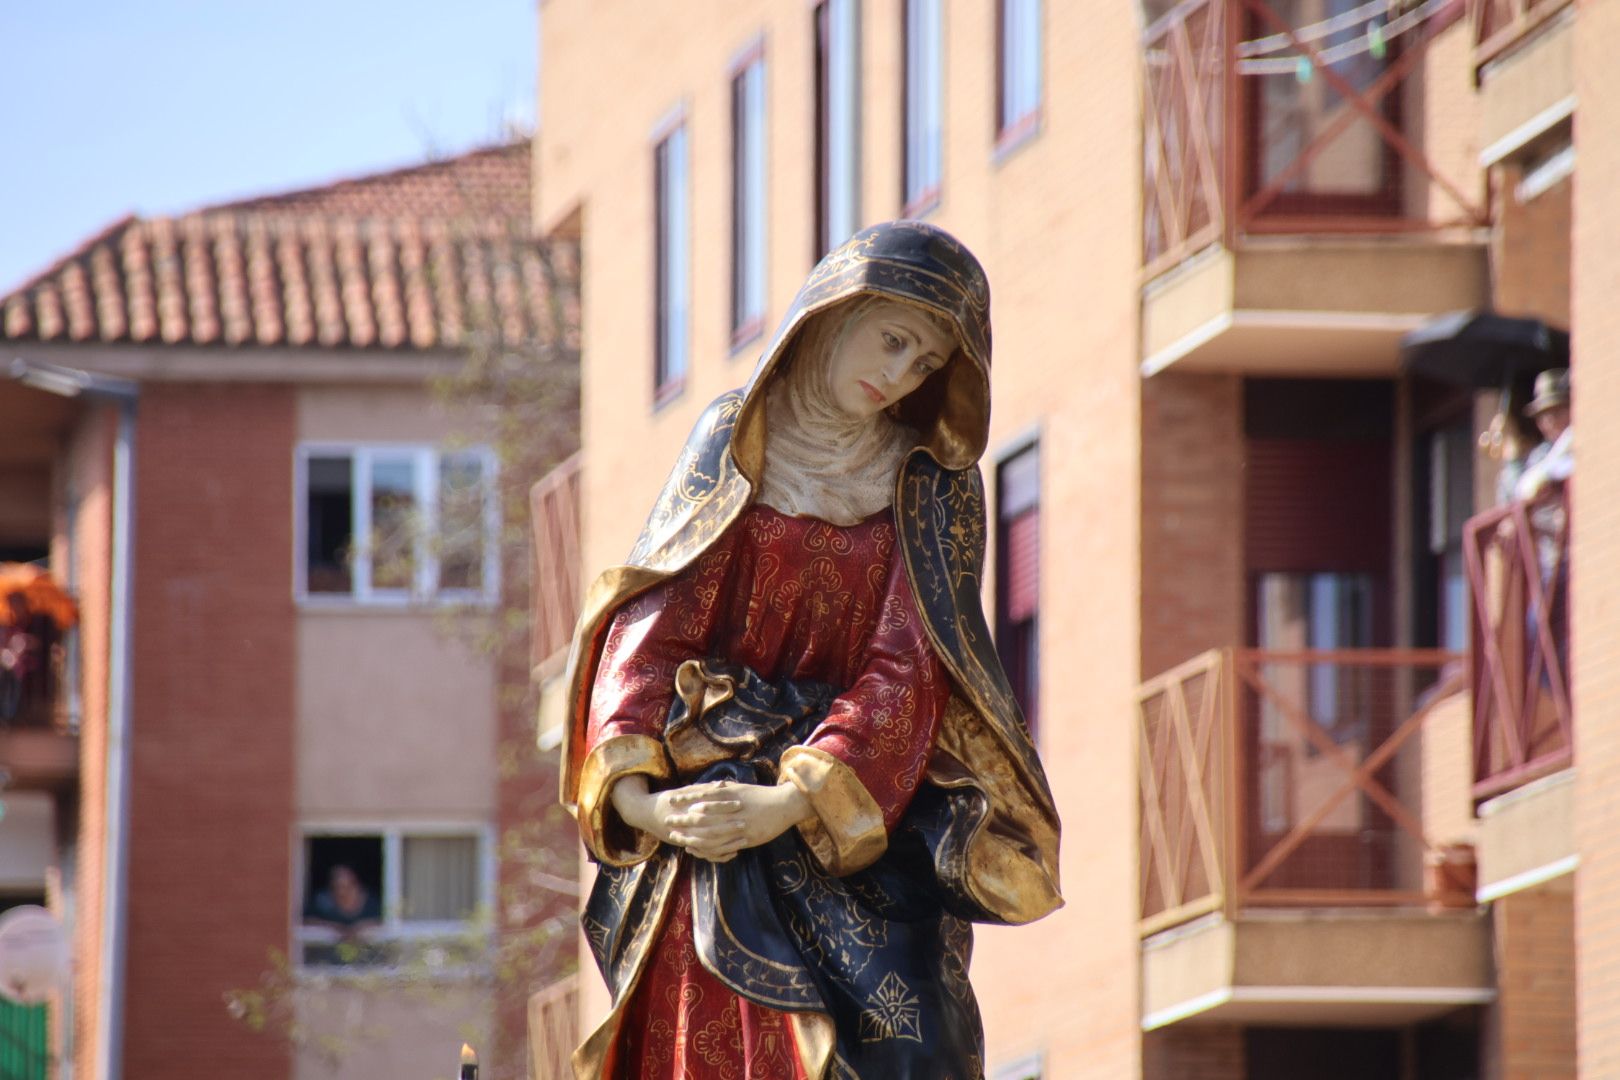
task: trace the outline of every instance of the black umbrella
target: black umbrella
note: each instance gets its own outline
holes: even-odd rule
[[[1482,388],[1505,388],[1518,377],[1569,365],[1569,334],[1536,319],[1506,317],[1485,312],[1460,311],[1437,316],[1402,337],[1403,372],[1451,384]]]

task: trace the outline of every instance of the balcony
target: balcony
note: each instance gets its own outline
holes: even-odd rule
[[[1143,39],[1144,93],[1142,371],[1147,376],[1163,370],[1370,376],[1394,374],[1399,336],[1432,312],[1479,307],[1489,295],[1484,250],[1475,230],[1488,222],[1478,171],[1444,126],[1421,121],[1458,103],[1437,101],[1438,80],[1414,79],[1433,41],[1462,15],[1461,0],[1435,0],[1393,8],[1377,2],[1329,19],[1308,0],[1186,0],[1149,26]],[[1429,130],[1428,146],[1415,132]]]
[[[8,624],[0,622],[0,765],[9,775],[3,784],[11,790],[56,792],[72,785],[78,776],[78,739],[59,688],[63,685],[63,632],[48,615],[24,615]],[[0,602],[6,601],[5,580],[0,578]]]
[[[1491,998],[1487,929],[1475,911],[1472,885],[1440,823],[1467,821],[1466,746],[1462,719],[1464,679],[1443,674],[1461,658],[1440,651],[1376,649],[1291,653],[1226,648],[1205,653],[1139,688],[1140,919],[1144,1029],[1180,1022],[1411,1023]]]
[[[572,1075],[572,1054],[579,1041],[579,1003],[578,974],[568,976],[530,996],[528,1007],[529,1046],[532,1065],[530,1075],[538,1077],[562,1077]]]
[[[1480,897],[1488,900],[1574,870],[1573,797],[1574,714],[1569,669],[1569,509],[1566,492],[1560,490],[1533,502],[1517,502],[1474,516],[1464,529],[1464,556],[1472,600],[1473,793],[1480,819]]]
[[[1573,65],[1575,6],[1571,0],[1471,0],[1475,76],[1480,95],[1482,162],[1488,165],[1504,160],[1572,117],[1575,105]]]
[[[539,739],[543,749],[553,748],[561,742],[565,696],[560,681],[569,643],[583,600],[580,505],[582,455],[576,452],[531,487],[529,495],[535,559],[533,582],[531,660],[533,677],[541,688]]]

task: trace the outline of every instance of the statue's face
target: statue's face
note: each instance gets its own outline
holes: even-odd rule
[[[830,389],[838,407],[851,416],[870,417],[908,395],[951,357],[953,340],[912,307],[892,302],[875,303],[854,317],[834,345],[828,368]]]

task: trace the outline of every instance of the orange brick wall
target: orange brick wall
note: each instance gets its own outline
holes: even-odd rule
[[[1574,914],[1571,893],[1547,887],[1508,895],[1492,903],[1492,916],[1498,995],[1492,1022],[1495,1036],[1486,1043],[1490,1080],[1560,1080],[1575,1077],[1575,991]]]
[[[1142,1080],[1246,1080],[1246,1064],[1243,1027],[1232,1025],[1191,1026],[1179,1025],[1147,1033],[1143,1039]]]
[[[1616,353],[1620,337],[1620,253],[1616,246],[1620,230],[1620,66],[1620,4],[1614,0],[1578,2],[1575,41],[1577,171],[1574,192],[1573,291],[1574,415],[1580,458],[1573,486],[1572,541],[1572,635],[1575,712],[1578,723],[1576,833],[1580,864],[1577,874],[1576,919],[1580,1075],[1596,1079],[1620,1076],[1620,897],[1620,726],[1620,468],[1620,368]]]
[[[1142,454],[1141,569],[1142,599],[1141,672],[1153,676],[1212,647],[1243,645],[1243,470],[1242,381],[1235,376],[1162,374],[1142,381]]]
[[[224,1011],[225,991],[254,986],[269,964],[269,949],[288,947],[294,746],[295,658],[291,583],[294,392],[286,387],[156,385],[143,390],[137,439],[136,477],[133,757],[124,1060],[125,1076],[285,1080],[290,1066],[285,1044],[250,1032]]]
[[[1556,326],[1568,329],[1570,313],[1570,262],[1572,181],[1564,180],[1525,205],[1519,203],[1512,192],[1521,172],[1516,164],[1500,168],[1502,190],[1498,194],[1497,227],[1493,232],[1491,251],[1494,307],[1503,314],[1540,318]]]

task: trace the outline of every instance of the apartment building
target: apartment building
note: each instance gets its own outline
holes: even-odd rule
[[[759,347],[816,259],[862,224],[910,215],[947,227],[981,257],[991,281],[995,338],[991,448],[983,461],[994,521],[987,606],[1063,812],[1065,908],[1031,928],[979,929],[973,967],[994,1078],[1604,1077],[1615,1068],[1614,904],[1616,798],[1602,769],[1620,743],[1604,734],[1616,692],[1607,465],[1614,448],[1597,421],[1614,391],[1605,349],[1615,266],[1613,67],[1602,59],[1620,40],[1616,2],[1191,0],[1111,5],[1032,0],[840,0],[630,5],[544,0],[535,218],[543,235],[578,239],[582,255],[582,561],[587,572],[621,559],[689,426],[710,399],[745,380]],[[1539,371],[1572,365],[1581,479],[1521,502],[1479,439],[1518,433]],[[607,1007],[585,955],[577,1012],[587,1023]]]
[[[557,335],[572,312],[573,252],[529,241],[530,147],[522,141],[410,168],[163,218],[121,220],[0,301],[0,543],[5,559],[36,562],[78,600],[79,626],[44,647],[38,699],[0,730],[5,839],[39,854],[6,900],[46,903],[71,933],[73,980],[48,1006],[49,1052],[19,1076],[386,1077],[449,1075],[464,1038],[480,1043],[488,1075],[515,1075],[522,1041],[500,1046],[498,1018],[522,1013],[526,984],[508,1009],[488,956],[492,939],[546,918],[541,907],[497,912],[521,871],[499,857],[500,839],[556,798],[545,770],[501,768],[532,742],[525,640],[503,649],[486,644],[509,611],[528,612],[527,545],[512,542],[501,502],[511,481],[483,405],[435,389],[478,355],[520,351]],[[559,459],[573,448],[572,372],[563,371],[564,405],[531,444]]]

